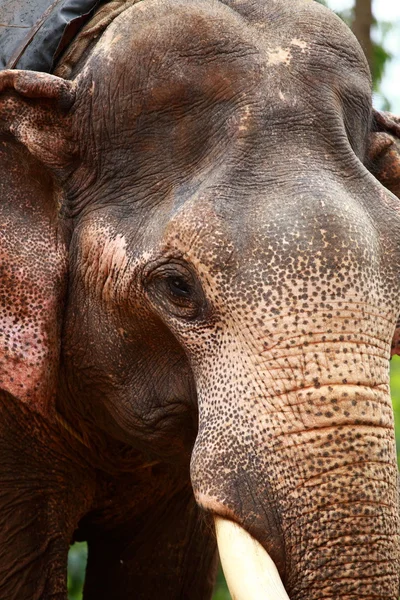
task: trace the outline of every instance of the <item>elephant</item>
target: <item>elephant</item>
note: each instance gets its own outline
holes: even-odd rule
[[[372,109],[370,73],[363,52],[350,30],[328,9],[312,0],[128,0],[114,3],[103,29],[88,21],[48,72],[6,68],[0,74],[0,260],[0,598],[10,600],[67,599],[66,568],[69,544],[78,539],[89,543],[84,599],[204,600],[212,596],[219,551],[234,599],[289,598],[293,600],[398,598],[400,565],[398,479],[388,362],[400,347],[400,118]],[[96,7],[91,20],[108,7]]]

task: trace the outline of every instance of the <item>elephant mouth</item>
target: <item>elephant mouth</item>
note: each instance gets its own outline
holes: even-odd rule
[[[215,516],[214,519],[217,541],[222,565],[230,592],[233,600],[258,600],[265,598],[272,600],[290,600],[284,587],[275,564],[266,551],[254,538],[241,527],[235,523],[219,516]]]

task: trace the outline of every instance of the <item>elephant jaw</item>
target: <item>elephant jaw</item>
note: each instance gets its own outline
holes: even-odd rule
[[[264,599],[275,600],[289,600],[275,564],[266,551],[254,538],[241,527],[235,523],[219,516],[215,516],[214,520],[217,540],[221,562],[231,595],[233,600],[260,600]]]

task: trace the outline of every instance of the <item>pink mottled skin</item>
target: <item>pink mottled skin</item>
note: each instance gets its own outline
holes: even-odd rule
[[[66,268],[66,246],[63,232],[58,223],[57,206],[54,200],[57,191],[54,183],[39,161],[22,146],[12,145],[4,141],[0,147],[0,155],[2,163],[2,179],[0,184],[3,201],[0,207],[0,219],[2,226],[0,233],[0,268],[1,272],[0,287],[0,387],[43,414],[54,408],[60,339],[60,316],[65,289],[64,284]],[[3,105],[11,118],[16,108],[14,99],[3,100]]]
[[[11,315],[1,320],[5,331],[0,339],[3,348],[6,344],[6,338],[13,338],[13,345],[3,353],[1,363],[5,365],[0,373],[1,388],[10,393],[40,412],[47,412],[50,402],[54,402],[54,369],[53,365],[56,358],[52,349],[53,343],[50,329],[55,327],[51,320],[44,319],[41,323],[33,325],[28,316],[26,322]],[[50,300],[46,298],[41,303],[44,314],[53,315],[57,312],[56,300]],[[21,277],[21,286],[27,286],[27,281]]]

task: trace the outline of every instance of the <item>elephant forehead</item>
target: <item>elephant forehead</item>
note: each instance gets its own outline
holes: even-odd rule
[[[134,114],[143,103],[143,98],[155,110],[160,103],[183,94],[185,84],[195,85],[198,93],[201,88],[228,96],[261,84],[263,88],[263,95],[273,95],[276,102],[287,102],[288,96],[280,88],[285,81],[293,92],[299,87],[298,74],[302,73],[309,82],[315,80],[333,81],[339,78],[348,83],[355,76],[364,75],[367,89],[369,77],[365,59],[355,39],[345,26],[331,12],[304,0],[297,0],[293,3],[281,2],[240,3],[232,2],[181,2],[174,0],[148,0],[134,5],[117,18],[102,37],[87,64],[87,68],[96,81],[107,70],[107,83],[115,102],[115,84],[121,98],[126,102],[125,92],[133,94],[131,105]]]
[[[315,16],[306,2],[294,2],[299,11],[288,10],[284,2],[259,3],[265,10],[253,18],[244,3],[190,2],[147,0],[134,5],[117,18],[100,40],[79,77],[77,104],[90,101],[91,133],[82,143],[89,145],[87,153],[90,170],[95,163],[100,172],[94,188],[115,188],[115,194],[124,194],[123,202],[129,202],[128,193],[136,204],[163,203],[166,197],[180,194],[179,203],[208,180],[223,179],[231,196],[244,178],[253,189],[280,172],[285,186],[291,185],[293,165],[308,176],[311,167],[318,163],[336,163],[333,168],[351,170],[344,164],[350,154],[354,165],[354,155],[346,132],[354,133],[353,146],[361,157],[369,120],[369,82],[360,50],[345,28],[327,10]],[[344,125],[342,99],[350,95],[357,115],[351,114]],[[331,36],[327,42],[322,30],[327,23]],[[80,94],[88,89],[92,91],[83,101]],[[359,91],[357,98],[353,97],[353,87]],[[97,198],[95,189],[91,193],[95,203]]]

